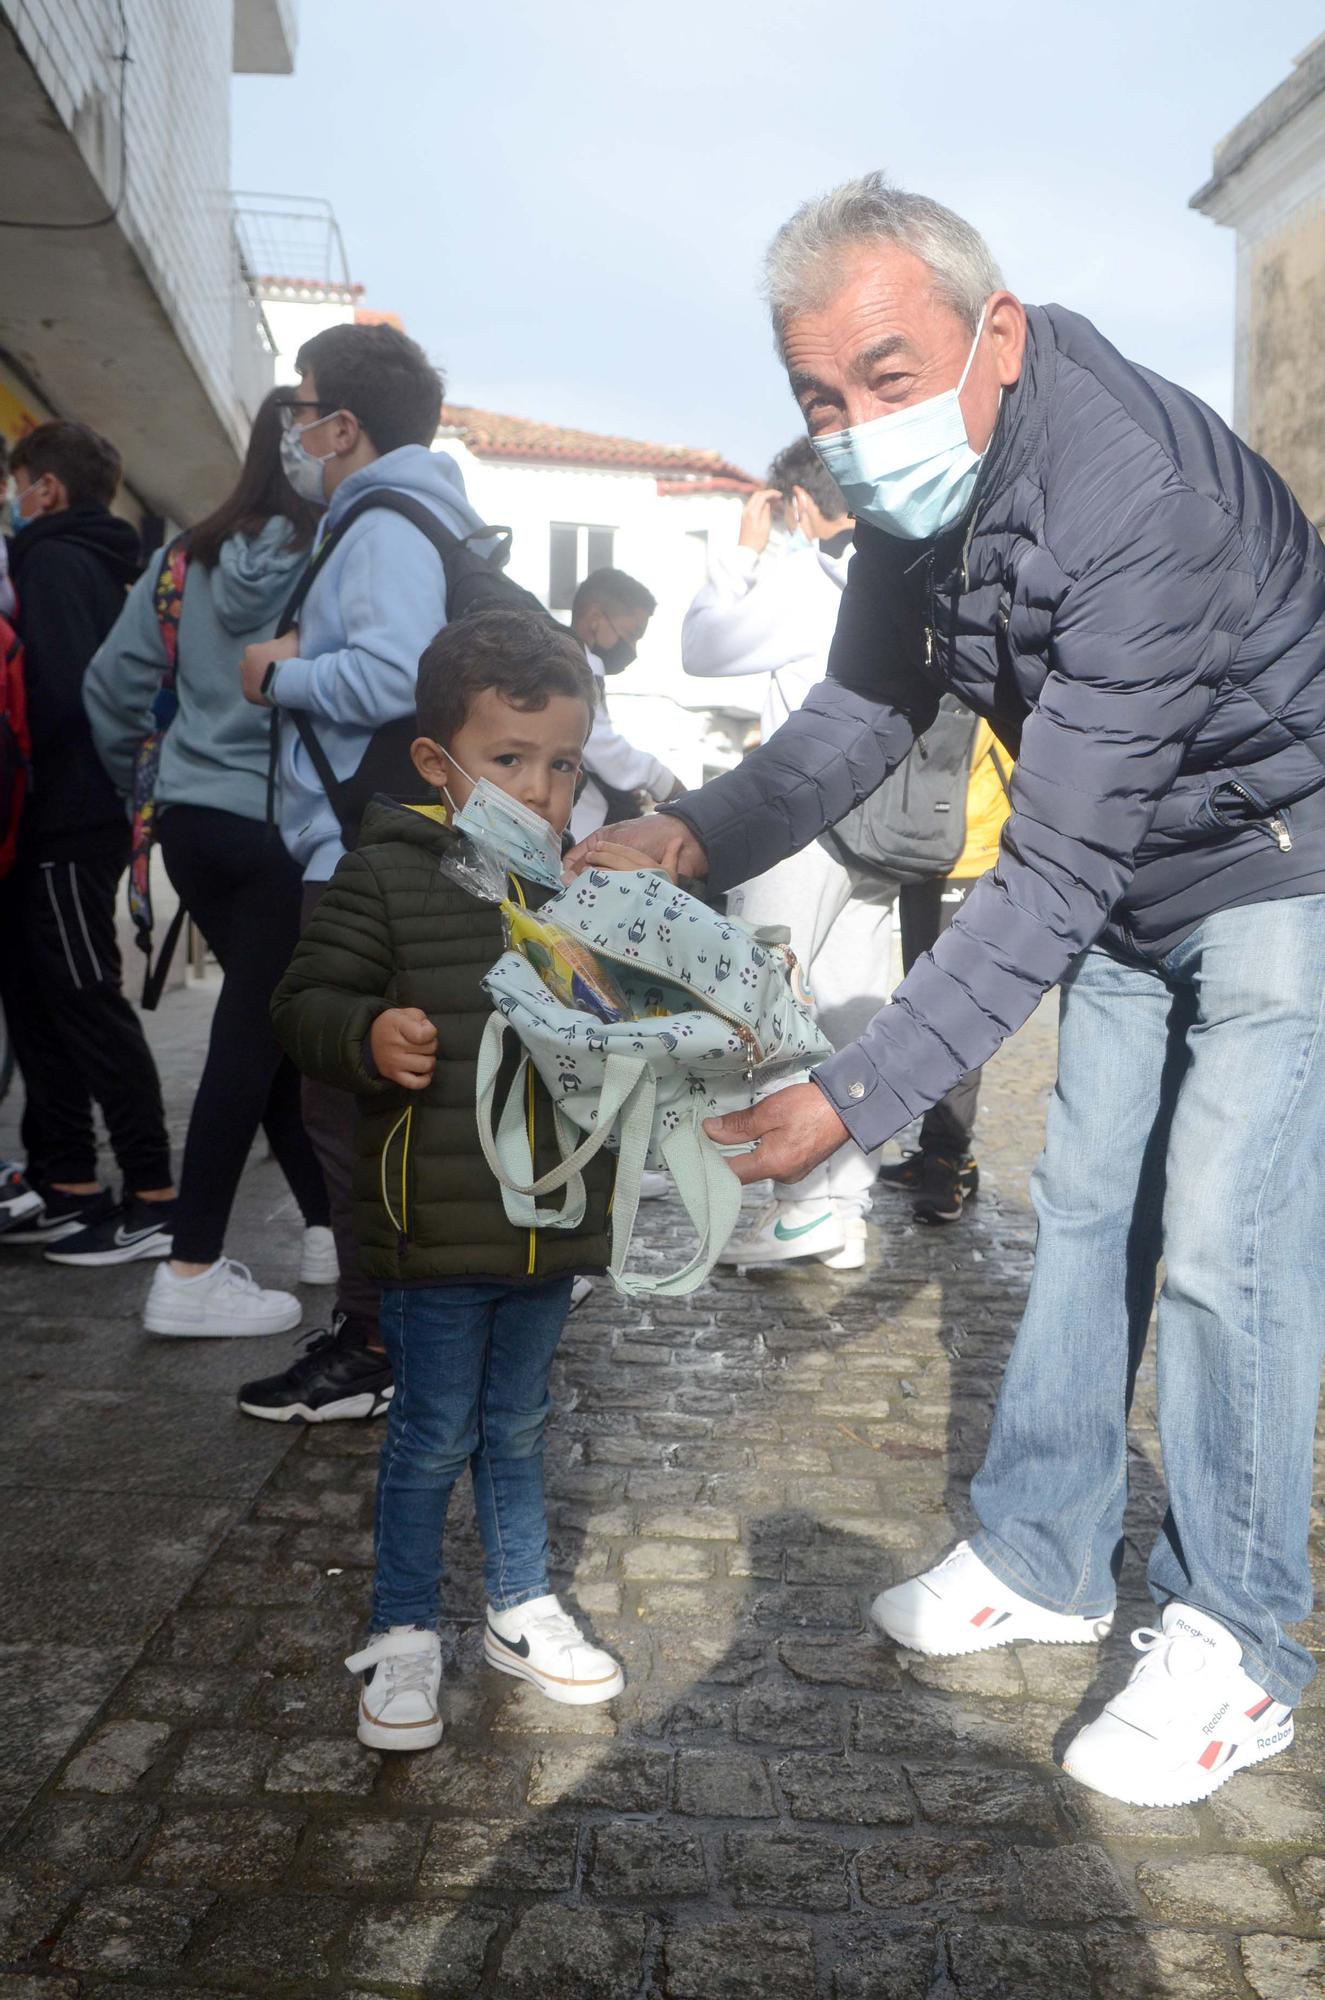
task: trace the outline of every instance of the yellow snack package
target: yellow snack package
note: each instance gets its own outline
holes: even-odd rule
[[[501,905],[508,947],[519,952],[533,967],[544,984],[565,1005],[588,1013],[609,1024],[630,1017],[630,1009],[615,979],[583,940],[571,935],[554,922],[541,920],[538,914],[507,899]]]

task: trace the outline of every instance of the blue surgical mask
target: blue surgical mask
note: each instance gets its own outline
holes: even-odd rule
[[[472,782],[470,797],[457,813],[447,791],[447,802],[452,805],[453,825],[485,853],[494,856],[508,870],[551,889],[561,889],[561,840],[546,820],[485,778]],[[457,763],[462,776],[468,776]]]
[[[986,316],[983,310],[957,387],[874,420],[813,439],[817,454],[842,491],[853,514],[889,534],[903,539],[928,539],[958,522],[971,502],[983,454],[975,452],[969,442],[959,399],[975,356]]]

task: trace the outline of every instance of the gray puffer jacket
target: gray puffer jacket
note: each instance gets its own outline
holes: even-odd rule
[[[861,1038],[815,1073],[861,1146],[882,1143],[990,1055],[1091,942],[1155,963],[1209,914],[1238,904],[1325,891],[1325,547],[1280,477],[1195,397],[1124,359],[1085,319],[1054,305],[1031,310],[1023,376],[1004,401],[968,520],[930,544],[901,541],[861,525],[826,679],[770,741],[733,771],[673,807],[707,848],[715,888],[744,880],[806,844],[877,786],[931,721],[946,688],[987,719],[1018,760],[999,864]]]

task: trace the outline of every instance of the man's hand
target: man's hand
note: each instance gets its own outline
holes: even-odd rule
[[[743,506],[738,541],[738,545],[749,549],[756,554],[763,554],[770,540],[773,504],[782,498],[778,489],[762,489],[751,494]]]
[[[674,885],[678,877],[673,868],[662,862],[648,864],[635,849],[604,841],[599,843],[594,852],[594,867],[610,871],[634,871],[652,865],[654,872],[665,875]]]
[[[246,648],[241,658],[240,671],[242,691],[245,699],[255,705],[270,705],[262,692],[262,683],[270,666],[274,663],[299,656],[299,643],[297,630],[278,638],[258,642]]]
[[[630,865],[638,868],[653,867],[677,880],[680,876],[701,877],[707,873],[707,853],[682,821],[669,814],[653,814],[638,820],[609,825],[595,831],[570,850],[563,863],[563,880],[570,881],[590,866],[597,866],[599,849],[628,850],[637,857]],[[603,865],[620,867],[625,864],[618,860]]]
[[[438,1042],[437,1030],[426,1014],[416,1008],[391,1008],[379,1015],[374,1021],[369,1038],[373,1058],[380,1076],[406,1090],[422,1090],[429,1084],[435,1071]]]
[[[811,1082],[778,1090],[749,1110],[703,1121],[705,1133],[720,1144],[733,1145],[757,1140],[753,1152],[728,1157],[727,1163],[743,1184],[766,1178],[781,1182],[796,1182],[839,1149],[851,1135],[827,1097]]]

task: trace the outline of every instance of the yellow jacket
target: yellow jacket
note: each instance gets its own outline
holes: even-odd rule
[[[972,881],[987,872],[997,860],[1001,830],[1011,811],[1006,787],[1011,781],[1012,760],[985,721],[980,722],[973,751],[967,798],[965,848],[950,872],[953,878]]]

